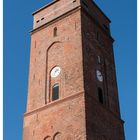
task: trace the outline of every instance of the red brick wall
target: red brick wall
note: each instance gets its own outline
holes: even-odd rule
[[[80,0],[76,0],[74,3],[74,0],[57,0],[55,3],[50,6],[49,6],[38,12],[38,13],[34,15],[34,28],[39,27],[39,26],[52,20],[59,17],[63,14],[66,13],[80,5]]]
[[[49,88],[50,72],[54,66],[58,65],[61,67],[62,71],[60,77],[61,75],[61,96],[62,98],[78,92],[83,91],[83,82],[82,77],[83,79],[82,66],[82,55],[81,34],[80,11],[77,11],[77,12],[63,19],[58,21],[51,25],[43,29],[38,32],[32,34],[31,55],[30,66],[29,87],[28,100],[27,111],[29,111],[40,107],[44,105],[45,103],[45,94],[49,94]],[[58,31],[58,35],[57,37],[53,37],[53,30],[56,26]],[[48,97],[46,100],[48,101]]]
[[[84,0],[84,4],[81,0],[58,0],[53,2],[53,3],[34,13],[34,25],[33,30],[31,33],[31,44],[30,65],[29,82],[28,93],[27,110],[24,117],[24,126],[23,139],[26,140],[124,140],[123,123],[120,116],[117,87],[115,71],[114,57],[112,48],[113,40],[110,34],[109,25],[110,21],[99,9],[92,1]],[[59,99],[54,102],[51,98],[52,88],[55,83],[59,83]],[[51,71],[55,66],[59,66],[61,69],[60,75],[53,79],[50,75]],[[97,92],[97,87],[101,87],[104,93],[104,104],[100,104]],[[97,68],[101,70],[105,80],[102,82],[97,81],[96,72]],[[54,37],[54,30],[57,26],[57,36]],[[101,64],[98,63],[98,56],[101,56]],[[97,32],[100,34],[97,40]]]
[[[108,31],[104,30],[104,26],[101,24],[108,24],[107,21],[109,20],[105,20],[101,14],[99,10],[98,11],[95,7],[92,9],[98,16],[98,18],[91,13],[90,14],[90,9],[84,8],[83,6],[81,15],[82,15],[82,33],[83,61],[84,78],[85,100],[86,122],[87,139],[90,140],[124,140],[124,135],[123,122],[120,117],[120,111],[119,107],[118,94],[116,80],[115,66],[114,62],[113,45],[113,41],[108,28]],[[104,102],[102,105],[99,101],[98,92],[98,87],[102,88],[103,94],[103,98]],[[96,74],[96,70],[100,70],[102,72],[103,78],[103,82],[98,82]],[[99,55],[101,59],[101,63],[98,62],[98,57]],[[88,0],[86,4],[90,3]]]
[[[120,114],[118,103],[118,97],[116,81],[115,67],[114,63],[113,48],[113,44],[112,40],[108,34],[103,32],[101,27],[97,25],[99,24],[94,22],[93,18],[88,15],[85,11],[86,10],[82,10],[82,32],[83,50],[84,70],[84,77],[85,89],[88,94],[97,100],[98,100],[97,89],[99,87],[101,87],[104,92],[105,101],[106,107],[114,113],[119,116]],[[96,74],[96,70],[100,70],[103,74],[104,80],[103,82],[99,82],[97,79]],[[98,60],[98,56],[102,57],[101,58],[101,62],[99,65]],[[99,39],[97,39],[97,31],[99,35]]]
[[[57,132],[61,133],[59,137],[54,139],[50,139],[51,140],[85,140],[86,138],[85,116],[84,103],[84,95],[83,93],[79,93],[79,94],[69,98],[54,102],[48,105],[43,108],[41,108],[38,110],[29,114],[26,114],[24,118],[24,132],[23,139],[26,140],[44,140],[45,137],[50,136],[53,138],[53,137]]]

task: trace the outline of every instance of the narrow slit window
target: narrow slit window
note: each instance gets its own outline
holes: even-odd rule
[[[82,2],[86,9],[88,9],[88,7],[87,2],[86,4],[83,0]]]
[[[103,93],[101,88],[98,88],[98,98],[100,103],[103,104]]]
[[[98,31],[96,34],[97,41],[98,40],[99,41],[100,36]]]
[[[104,28],[107,30],[109,30],[109,27],[107,25],[103,24]]]
[[[98,64],[101,64],[101,58],[102,57],[98,56]]]
[[[52,101],[59,99],[59,84],[55,84],[52,89]]]
[[[57,27],[55,27],[54,30],[54,34],[53,34],[55,38],[57,35]]]
[[[40,21],[41,20],[37,20],[36,23],[39,23]]]

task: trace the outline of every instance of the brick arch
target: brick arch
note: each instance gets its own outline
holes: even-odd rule
[[[42,140],[52,140],[51,137],[52,136],[47,136]]]
[[[51,47],[56,44],[60,44],[58,43],[62,44],[62,42],[60,41],[54,41],[54,42],[50,44],[46,51],[48,52]]]
[[[64,49],[63,43],[59,41],[56,41],[51,44],[50,45],[47,49],[46,52],[46,76],[45,91],[45,103],[48,104],[46,103],[50,102],[50,88],[51,90],[50,84],[51,80],[50,79],[50,73],[51,69],[52,69],[56,66],[60,66],[62,69],[62,62],[64,62]],[[61,60],[62,58],[63,60]],[[62,55],[59,55],[60,54]]]
[[[56,132],[53,136],[53,140],[62,140],[62,134],[60,132]]]

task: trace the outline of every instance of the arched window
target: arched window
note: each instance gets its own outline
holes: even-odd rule
[[[59,84],[58,83],[56,84],[52,87],[52,101],[59,99]]]
[[[101,88],[98,88],[98,98],[100,103],[103,104],[104,100],[103,102],[103,93]]]
[[[56,37],[57,35],[57,27],[55,27],[54,30],[53,36]]]

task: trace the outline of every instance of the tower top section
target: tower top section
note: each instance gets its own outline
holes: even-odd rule
[[[32,15],[34,16],[34,22],[33,29],[35,29],[54,20],[63,16],[74,10],[83,8],[84,9],[93,16],[100,21],[101,20],[105,22],[104,24],[107,26],[109,26],[110,20],[96,4],[94,1],[90,0],[55,0],[51,2],[34,12],[33,13]]]

